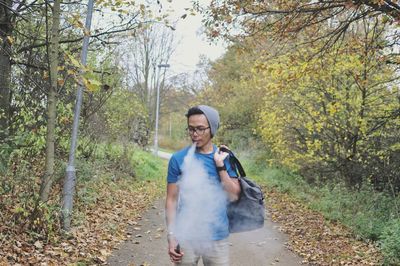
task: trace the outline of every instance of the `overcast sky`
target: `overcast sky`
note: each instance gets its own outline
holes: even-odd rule
[[[196,66],[200,59],[200,55],[204,55],[209,59],[214,60],[221,56],[225,50],[224,46],[221,42],[217,44],[215,43],[211,43],[202,33],[202,18],[200,14],[193,16],[184,8],[192,8],[191,0],[159,0],[162,6],[161,10],[154,0],[139,0],[139,4],[141,2],[153,3],[150,5],[154,8],[153,12],[157,15],[161,15],[165,13],[169,15],[168,19],[174,26],[176,30],[173,31],[177,45],[174,54],[169,62],[170,66],[167,76],[175,75],[184,72],[192,72],[196,70]],[[115,12],[101,10],[106,15],[99,17],[94,16],[94,24],[93,28],[104,27],[104,23],[113,19]],[[210,2],[212,0],[198,0],[204,5]],[[180,17],[185,14],[187,14],[184,20]],[[162,13],[158,13],[160,9]]]
[[[164,10],[170,9],[174,10],[171,15],[171,21],[177,21],[175,33],[176,39],[179,42],[175,52],[170,62],[171,68],[170,67],[171,74],[177,74],[183,72],[190,72],[195,70],[201,54],[204,54],[209,59],[213,60],[221,56],[224,51],[224,46],[221,44],[211,44],[207,41],[205,36],[201,34],[201,16],[199,15],[193,16],[188,14],[185,19],[179,19],[182,15],[186,13],[185,8],[190,8],[191,4],[189,0],[172,0],[170,3],[166,0],[161,1]],[[206,3],[211,2],[208,0],[201,0],[200,2]]]

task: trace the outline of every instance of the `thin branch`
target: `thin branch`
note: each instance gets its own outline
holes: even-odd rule
[[[128,28],[119,29],[111,31],[101,32],[97,34],[90,35],[91,38],[97,38],[104,35],[111,34],[119,33],[128,31],[138,28],[140,23],[138,21],[137,25],[131,25],[134,27]],[[17,52],[18,53],[37,48],[47,45],[47,41],[43,43],[35,44],[20,48]],[[73,39],[65,40],[60,40],[60,44],[63,43],[63,44],[68,43],[74,43],[79,42],[83,40],[84,36]]]

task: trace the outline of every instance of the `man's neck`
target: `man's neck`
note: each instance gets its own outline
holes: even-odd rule
[[[197,152],[204,154],[208,154],[213,152],[214,148],[212,143],[210,140],[210,142],[203,146],[204,147],[199,147],[197,150]]]

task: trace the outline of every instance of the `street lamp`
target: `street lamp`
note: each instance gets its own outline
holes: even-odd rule
[[[77,148],[78,134],[79,120],[82,101],[83,88],[83,84],[80,84],[77,91],[73,123],[72,128],[70,150],[68,163],[66,171],[66,175],[64,181],[63,187],[62,212],[62,218],[63,228],[65,231],[69,231],[71,226],[72,213],[73,207],[73,200],[75,191],[76,181],[75,156],[76,146]],[[83,39],[83,43],[81,55],[81,62],[83,66],[86,66],[88,49],[89,44],[90,34],[86,34],[86,32],[90,33],[91,24],[94,5],[94,0],[88,0],[87,15],[85,25],[85,34]]]
[[[157,84],[157,90],[156,109],[155,127],[154,142],[154,154],[157,155],[158,153],[158,136],[159,118],[159,114],[160,96],[160,84]],[[162,68],[164,68],[163,78],[162,83],[164,86],[165,74],[166,68],[170,67],[170,65],[168,64],[159,64],[158,66],[159,70]]]

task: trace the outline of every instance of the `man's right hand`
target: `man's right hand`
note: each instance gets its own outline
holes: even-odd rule
[[[168,242],[168,244],[169,248],[168,253],[172,262],[175,263],[177,263],[181,261],[184,254],[181,250],[180,253],[177,253],[176,250],[178,244],[177,240],[173,237],[169,237]]]

